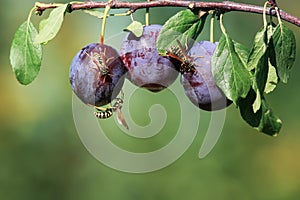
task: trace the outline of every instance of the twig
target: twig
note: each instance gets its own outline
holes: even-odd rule
[[[128,8],[132,12],[133,12],[139,9],[154,7],[184,7],[192,9],[199,8],[204,11],[213,10],[217,9],[223,11],[223,12],[236,11],[253,13],[262,14],[263,12],[263,7],[249,4],[238,3],[229,1],[217,2],[199,2],[179,0],[155,0],[157,1],[143,2],[128,2],[112,1],[110,4],[111,8],[114,9]],[[72,3],[69,8],[69,12],[77,10],[88,9],[101,8],[105,8],[107,2],[97,2],[90,1],[84,2]],[[300,19],[282,10],[280,10],[281,19],[286,21],[299,27],[300,27]],[[36,2],[36,9],[39,14],[42,14],[44,10],[55,8],[59,5],[51,3],[44,3]],[[276,12],[272,9],[267,9],[267,14],[270,15],[276,16]],[[270,2],[275,2],[274,0]]]

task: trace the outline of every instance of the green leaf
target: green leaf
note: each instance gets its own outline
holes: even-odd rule
[[[260,92],[257,88],[256,93],[256,97],[254,102],[252,106],[253,108],[254,113],[255,113],[260,109],[261,105],[261,97]]]
[[[272,39],[273,31],[273,24],[268,24],[261,30],[257,33],[254,40],[254,44],[250,53],[248,61],[248,67],[254,74],[254,78],[252,87],[256,93],[256,98],[252,106],[255,114],[260,108],[262,102],[261,100],[262,96],[265,91],[269,92],[273,90],[277,85],[271,84],[275,81],[272,73],[273,71],[268,72],[270,68],[272,71],[272,58],[270,58],[271,54],[273,50],[273,37]],[[268,87],[266,90],[266,86]]]
[[[270,35],[269,38],[268,46],[269,54],[269,59],[270,65],[273,65],[271,66],[276,67],[276,56],[274,40],[274,30],[277,26],[276,24],[272,23],[268,25],[268,33],[266,34]]]
[[[264,97],[261,97],[261,105],[258,111],[256,112],[253,111],[253,106],[255,103],[257,93],[252,89],[251,88],[247,96],[239,101],[239,107],[242,118],[251,126],[259,131],[272,136],[276,136],[280,131],[282,124],[281,120],[275,115],[267,103]]]
[[[282,126],[282,122],[279,118],[279,117],[275,115],[269,106],[264,98],[262,100],[262,114],[260,122],[258,129],[259,131],[267,134],[272,136],[276,136],[279,133]]]
[[[94,16],[100,19],[102,19],[104,17],[104,13],[98,10],[91,9],[89,10],[83,10],[83,12],[84,12],[91,15],[92,16]]]
[[[268,57],[268,51],[266,51],[264,55],[261,57],[257,66],[254,73],[255,80],[253,84],[255,84],[255,88],[257,88],[261,94],[263,94],[267,82],[269,66]]]
[[[269,60],[268,64],[269,64],[268,70],[268,74],[266,83],[265,87],[264,92],[268,94],[269,93],[273,91],[276,87],[278,82],[278,78],[276,70],[276,55],[275,50],[273,37],[274,29],[275,25],[273,23],[270,27],[269,25],[268,34],[271,35],[268,46],[268,50]]]
[[[236,51],[234,43],[228,35],[223,34],[221,37],[212,57],[211,63],[212,71],[213,76],[216,83],[221,89],[223,91],[227,98],[231,100],[237,105],[239,98],[243,98],[247,95],[251,85],[251,79],[250,72],[246,68],[245,64],[241,59],[241,55]]]
[[[296,42],[295,37],[292,31],[286,25],[282,24],[281,25],[277,25],[277,27],[275,28],[273,37],[274,39],[275,52],[276,56],[276,62],[277,72],[280,79],[283,83],[287,83],[287,82],[289,78],[290,71],[295,61],[296,57]]]
[[[256,99],[256,95],[255,91],[251,88],[249,92],[245,98],[240,99],[238,106],[240,110],[240,113],[242,117],[250,126],[254,127],[254,128],[259,126],[261,117],[261,108],[256,112],[253,111],[253,105]]]
[[[234,42],[234,46],[237,54],[239,57],[241,61],[244,65],[244,66],[248,66],[247,65],[249,54],[249,49],[240,43],[233,41]]]
[[[260,90],[258,91],[262,94],[264,92],[266,85],[268,77],[269,63],[269,51],[270,53],[269,44],[270,39],[271,41],[272,35],[272,25],[267,25],[269,26],[265,26],[262,30],[257,33],[254,40],[254,44],[250,53],[248,61],[248,68],[254,70],[254,75],[255,79],[254,83],[256,88]]]
[[[204,26],[207,15],[206,13],[200,17],[196,14],[193,13],[190,9],[186,9],[179,12],[173,16],[164,24],[162,29],[157,40],[157,49],[160,54],[165,55],[168,48],[169,50],[171,46],[176,46],[179,44],[175,41],[178,41],[186,46],[191,47],[201,32]]]
[[[11,47],[10,54],[10,60],[12,67],[17,79],[21,84],[26,85],[30,83],[35,79],[39,72],[41,64],[42,56],[42,49],[40,44],[34,44],[33,41],[37,34],[37,31],[31,22],[26,21],[19,27],[14,36]]]
[[[267,27],[264,27],[263,29],[256,33],[254,40],[254,43],[249,56],[248,63],[248,69],[251,70],[256,69],[260,63],[261,59],[266,56],[267,46],[268,41],[267,40]]]
[[[39,24],[39,30],[42,30],[47,23],[47,19],[42,19]]]
[[[141,37],[143,33],[143,27],[142,23],[141,23],[137,21],[133,21],[128,27],[124,29],[124,31],[128,31],[133,33],[136,37]]]
[[[63,21],[65,12],[69,4],[65,4],[62,6],[60,6],[52,10],[52,11],[49,16],[46,20],[41,22],[43,24],[39,26],[42,27],[42,28],[37,36],[35,40],[35,43],[42,44],[44,44],[48,42],[54,38],[60,29]]]
[[[269,93],[273,91],[276,87],[278,82],[278,79],[275,67],[274,67],[271,65],[269,65],[268,75],[266,84],[264,92],[268,94]]]

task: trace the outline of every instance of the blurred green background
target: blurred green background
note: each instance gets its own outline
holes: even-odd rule
[[[298,49],[296,62],[288,85],[280,84],[273,94],[268,95],[268,99],[275,112],[282,118],[283,126],[280,135],[274,138],[261,134],[247,125],[241,118],[237,109],[232,106],[228,109],[224,129],[218,143],[210,154],[201,161],[198,157],[198,152],[203,140],[205,131],[200,128],[197,137],[186,153],[173,164],[159,171],[146,174],[129,174],[116,171],[105,166],[91,156],[82,144],[76,131],[72,114],[72,93],[68,79],[69,65],[74,55],[85,45],[98,41],[101,21],[95,18],[78,11],[66,15],[63,26],[57,37],[44,47],[44,55],[42,67],[39,76],[31,85],[24,87],[17,82],[9,65],[9,52],[13,34],[26,18],[35,1],[30,0],[22,1],[2,1],[0,9],[1,36],[0,45],[0,92],[0,198],[9,200],[56,199],[71,200],[88,199],[108,199],[112,200],[147,199],[251,199],[293,200],[300,199],[300,142],[299,125],[300,97],[299,89],[300,73],[300,28],[293,25],[289,25],[296,35]],[[232,38],[250,47],[255,33],[262,26],[261,15],[233,12],[225,15],[225,24]],[[106,38],[118,34],[130,21],[129,17],[120,18],[116,17],[108,19]],[[162,23],[180,9],[162,8],[160,9],[151,9],[151,23]],[[300,0],[285,1],[277,0],[282,9],[299,17]],[[136,119],[140,119],[140,123],[147,123],[147,111],[142,104],[130,108]],[[161,141],[167,142],[171,134],[166,134],[167,139],[161,136],[162,140],[146,143],[152,147],[162,146]],[[49,14],[49,10],[41,17],[32,16],[35,25]],[[262,5],[263,1],[244,0],[239,2]],[[136,19],[143,20],[144,9],[134,15]],[[151,95],[142,91],[139,98],[151,99]],[[165,131],[173,128],[175,122],[166,124]],[[207,27],[203,35],[203,39],[208,39]],[[208,117],[207,113],[201,111],[201,117]],[[123,145],[129,145],[131,141],[126,141]],[[177,108],[172,106],[167,111]],[[116,132],[111,135],[123,134]]]

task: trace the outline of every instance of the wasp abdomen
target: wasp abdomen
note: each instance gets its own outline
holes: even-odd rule
[[[112,116],[113,112],[114,111],[110,108],[107,108],[107,109],[103,111],[99,110],[96,112],[94,112],[95,116],[100,119],[106,119]]]

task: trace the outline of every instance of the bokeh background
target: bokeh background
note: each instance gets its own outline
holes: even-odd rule
[[[288,85],[280,84],[275,91],[267,97],[274,110],[282,118],[283,126],[280,135],[274,138],[259,133],[247,125],[241,118],[237,109],[233,105],[228,109],[224,129],[218,143],[210,154],[201,161],[198,157],[198,152],[204,138],[205,126],[199,128],[197,137],[186,153],[173,164],[159,171],[146,174],[129,174],[116,171],[105,166],[91,156],[81,142],[75,128],[72,113],[72,93],[68,79],[69,65],[74,55],[85,45],[98,41],[101,21],[80,11],[67,14],[62,28],[56,38],[44,47],[44,56],[41,71],[36,80],[30,86],[22,86],[16,80],[9,64],[9,51],[14,32],[26,18],[35,1],[6,0],[1,2],[0,11],[1,34],[0,47],[0,192],[0,198],[9,200],[58,199],[68,200],[95,199],[125,200],[130,199],[248,199],[296,200],[300,198],[300,125],[299,121],[300,101],[299,85],[300,79],[300,28],[293,25],[289,25],[296,35],[298,48],[297,59]],[[255,33],[262,26],[261,15],[232,12],[225,15],[225,24],[232,38],[250,47]],[[111,137],[118,143],[131,150],[142,151],[162,146],[170,139],[175,122],[169,122],[164,128],[166,136],[146,143],[138,140],[133,142],[122,136],[118,137],[119,132],[112,132]],[[149,123],[147,106],[152,99],[157,99],[154,94],[139,90],[135,98],[138,103],[130,102],[130,111],[136,121],[142,125]],[[108,20],[106,37],[117,35],[130,23],[129,17],[115,17]],[[178,8],[151,9],[151,23],[162,23],[179,10]],[[300,0],[278,1],[281,8],[299,17]],[[143,21],[144,9],[134,14],[135,19]],[[167,113],[177,109],[176,102],[170,101],[171,106],[166,108]],[[40,19],[48,16],[49,10],[42,17],[32,16],[36,27]],[[263,1],[244,0],[239,2],[263,5]],[[203,120],[210,118],[208,113],[199,111]],[[209,39],[208,24],[202,39]],[[168,92],[158,95],[165,95],[167,100]],[[135,145],[136,149],[129,145]],[[143,105],[143,101],[148,103]]]

